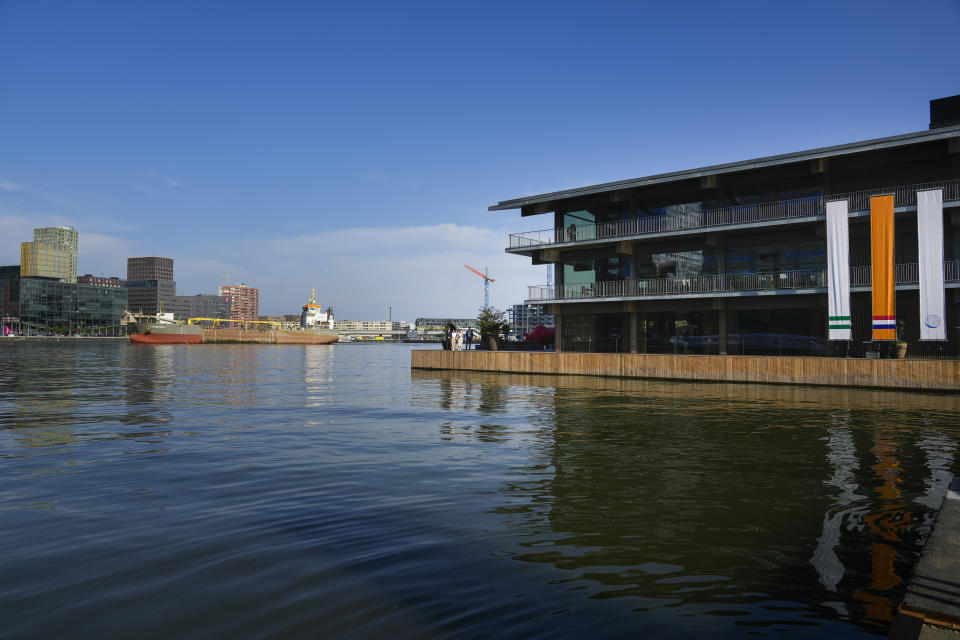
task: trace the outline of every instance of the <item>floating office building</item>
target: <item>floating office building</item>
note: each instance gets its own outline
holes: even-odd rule
[[[533,264],[555,264],[556,285],[529,287],[527,304],[543,304],[555,318],[558,350],[594,352],[821,355],[873,355],[879,344],[899,337],[909,343],[908,354],[932,357],[956,357],[960,300],[960,96],[931,101],[930,129],[913,133],[578,188],[502,201],[489,210],[519,210],[522,216],[543,216],[545,230],[511,234],[506,252],[530,258]]]

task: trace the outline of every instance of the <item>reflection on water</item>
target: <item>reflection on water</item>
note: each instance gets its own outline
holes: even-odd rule
[[[829,593],[835,593],[845,571],[844,566],[837,554],[840,544],[842,530],[856,528],[866,510],[864,503],[868,498],[857,493],[858,487],[856,476],[859,467],[853,435],[849,426],[849,413],[837,413],[831,416],[833,423],[827,430],[827,458],[833,468],[833,474],[824,482],[835,489],[833,503],[824,515],[822,533],[811,561],[819,574],[820,581]],[[846,605],[841,601],[830,604],[842,613],[847,614]]]
[[[336,350],[325,345],[311,345],[303,348],[305,394],[308,407],[319,407],[331,404],[333,397],[331,392],[334,381],[333,372],[334,359]]]
[[[704,617],[696,628],[727,634],[733,628],[779,631],[819,624],[825,619],[849,620],[867,629],[886,630],[952,473],[957,437],[958,398],[863,391],[609,380],[415,371],[412,376],[442,390],[442,402],[466,410],[476,389],[497,386],[503,396],[518,385],[539,386],[554,427],[528,475],[550,470],[549,482],[505,484],[501,490],[508,497],[524,496],[525,506],[499,510],[510,526],[524,533],[514,559],[551,565],[568,575],[557,582],[586,591],[591,599],[630,598],[634,609]]]
[[[409,347],[401,345],[216,345],[138,346],[116,342],[0,343],[0,545],[13,552],[0,555],[0,610],[5,612],[3,632],[13,636],[262,637],[680,637],[767,635],[828,638],[884,633],[958,461],[960,397],[867,391],[580,378],[409,371]]]

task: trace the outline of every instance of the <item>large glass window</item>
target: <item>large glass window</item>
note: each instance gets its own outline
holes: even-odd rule
[[[825,336],[825,309],[819,307],[806,309],[757,310],[730,312],[728,322],[727,353],[732,354],[759,355],[825,355],[827,348],[827,342]]]
[[[576,261],[563,265],[564,286],[588,285],[597,282],[615,281],[629,279],[630,274],[629,257],[625,256]]]
[[[726,249],[726,273],[731,274],[785,271],[796,271],[814,269],[825,269],[825,242],[805,242],[786,245],[771,245]]]
[[[563,213],[563,227],[562,231],[564,235],[561,241],[573,242],[579,240],[586,240],[595,238],[594,227],[596,220],[594,214],[584,209]]]
[[[718,315],[716,311],[690,311],[686,312],[666,312],[648,313],[638,327],[640,334],[638,341],[642,350],[647,353],[708,354],[719,354]]]
[[[626,314],[618,313],[608,314],[564,314],[562,318],[562,347],[563,351],[582,352],[626,352],[630,349],[627,338],[628,332],[626,324],[628,320]]]
[[[716,250],[708,250],[662,253],[654,254],[648,258],[638,258],[637,279],[656,278],[686,278],[703,275],[717,275],[718,255]]]

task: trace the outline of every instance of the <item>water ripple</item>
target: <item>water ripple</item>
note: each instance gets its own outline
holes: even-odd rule
[[[683,637],[763,635],[824,638],[883,634],[957,462],[960,404],[956,397],[867,391],[409,371],[409,347],[395,345],[135,347],[119,342],[0,343],[0,546],[0,601],[5,633],[12,636],[265,637]]]

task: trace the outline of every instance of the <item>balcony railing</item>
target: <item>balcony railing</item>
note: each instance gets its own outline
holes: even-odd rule
[[[848,200],[848,210],[852,212],[861,211],[868,211],[870,207],[869,201],[871,196],[886,194],[894,194],[895,207],[903,207],[916,206],[916,191],[935,189],[943,189],[943,202],[960,200],[960,180],[954,179],[933,182],[845,193],[829,195],[825,197],[826,201]]]
[[[808,270],[691,276],[683,278],[658,278],[608,281],[560,286],[528,286],[528,300],[538,302],[544,301],[607,298],[662,296],[759,291],[822,289],[826,287],[825,269]],[[918,263],[895,264],[895,284],[914,284],[918,282]],[[850,274],[850,287],[862,287],[871,285],[871,267],[851,267]],[[960,261],[949,261],[944,263],[944,282],[960,282]]]
[[[848,199],[850,212],[869,210],[869,197],[880,194],[893,193],[897,207],[915,206],[917,190],[942,188],[944,202],[960,200],[960,178],[935,182],[823,196],[816,196],[758,204],[742,205],[700,211],[694,206],[663,207],[664,214],[621,221],[571,227],[566,229],[550,229],[509,235],[510,249],[516,249],[621,238],[686,230],[774,221],[825,215],[825,201]]]

